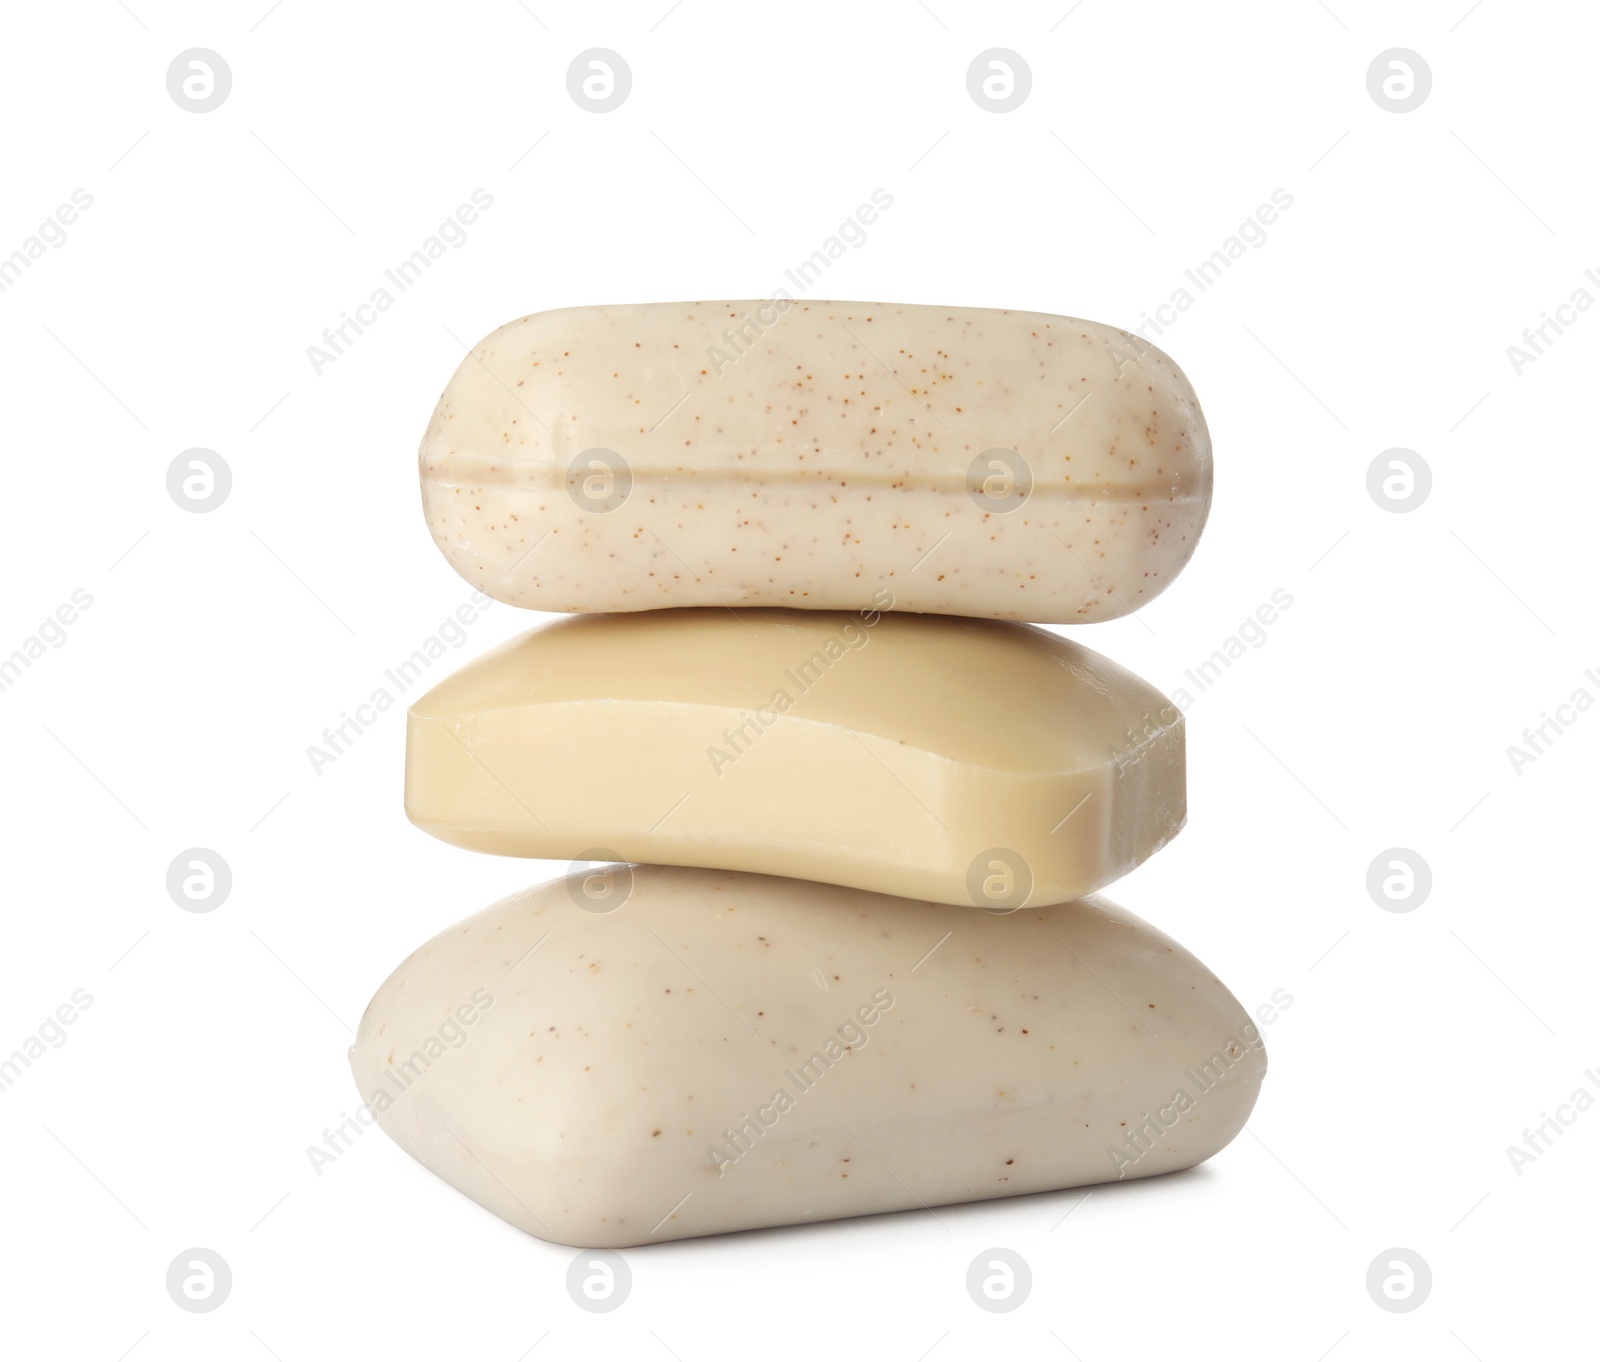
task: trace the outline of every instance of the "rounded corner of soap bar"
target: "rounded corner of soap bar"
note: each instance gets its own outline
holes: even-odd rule
[[[553,612],[635,611],[719,602],[738,607],[861,608],[864,582],[891,584],[893,610],[1068,624],[1113,620],[1155,599],[1189,561],[1207,520],[1212,488],[1212,445],[1197,397],[1181,369],[1159,348],[1114,327],[1044,313],[902,304],[764,300],[571,308],[523,317],[498,329],[465,356],[437,404],[418,452],[424,509],[434,541],[465,580],[503,602]]]

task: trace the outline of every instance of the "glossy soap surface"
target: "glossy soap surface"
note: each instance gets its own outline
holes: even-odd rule
[[[1184,741],[1181,715],[1159,691],[1104,657],[1048,631],[1015,623],[896,613],[712,609],[578,617],[537,628],[465,666],[415,703],[408,720],[405,811],[414,823],[448,842],[485,852],[558,859],[622,859],[787,875],[978,908],[1013,908],[1074,898],[1108,884],[1163,846],[1185,822]]]

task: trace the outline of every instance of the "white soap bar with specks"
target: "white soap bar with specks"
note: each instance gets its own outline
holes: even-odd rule
[[[412,822],[446,841],[478,851],[555,859],[617,859],[779,874],[991,910],[1061,902],[1104,887],[1157,851],[1183,827],[1186,812],[1183,720],[1161,692],[1101,655],[1045,629],[1012,622],[897,613],[710,608],[583,616],[550,622],[467,664],[413,704],[408,719],[405,807]]]
[[[1001,917],[793,880],[718,871],[636,866],[557,881],[513,896],[440,934],[400,965],[368,1005],[350,1058],[361,1097],[393,1140],[427,1167],[503,1219],[541,1238],[587,1247],[621,1247],[722,1232],[1024,1194],[1186,1169],[1218,1152],[1244,1127],[1267,1066],[1259,1031],[1224,985],[1177,943],[1117,906],[1095,898]]]
[[[885,584],[900,610],[1061,623],[1108,620],[1138,608],[1165,588],[1191,556],[1209,511],[1212,471],[1209,436],[1191,385],[1165,353],[1113,327],[1050,314],[959,307],[783,300],[603,306],[536,313],[500,328],[470,351],[440,399],[419,452],[428,527],[447,558],[472,585],[505,603],[561,613],[710,605],[859,609]]]

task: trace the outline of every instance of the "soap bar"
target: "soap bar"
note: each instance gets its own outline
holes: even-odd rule
[[[1112,326],[1038,312],[781,299],[569,308],[527,316],[498,329],[468,353],[440,399],[419,451],[423,501],[430,532],[451,563],[474,586],[504,602],[556,613],[712,605],[860,609],[872,585],[889,584],[899,610],[1064,623],[1108,620],[1138,608],[1165,588],[1191,556],[1210,508],[1210,438],[1191,385],[1165,353]]]
[[[896,613],[690,609],[556,619],[466,665],[412,705],[408,722],[404,806],[413,823],[450,843],[485,852],[569,860],[633,860],[784,875],[999,911],[1074,898],[1111,882],[1163,846],[1185,822],[1183,719],[1159,691],[1100,655],[1046,630],[1018,623]]]
[[[541,1238],[583,1247],[622,1247],[722,1232],[1024,1194],[1182,1170],[1216,1154],[1246,1123],[1267,1066],[1260,1034],[1234,997],[1190,952],[1128,912],[1097,898],[1000,917],[781,878],[705,870],[620,865],[604,872],[605,889],[577,876],[513,895],[437,936],[398,967],[369,1003],[350,1057],[359,1094],[379,1123],[411,1156],[498,1216]]]

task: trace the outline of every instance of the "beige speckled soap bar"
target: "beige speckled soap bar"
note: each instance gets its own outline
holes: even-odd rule
[[[503,602],[554,612],[622,611],[710,604],[854,609],[884,584],[900,610],[1051,622],[1094,622],[1131,612],[1163,590],[1192,555],[1212,493],[1210,439],[1192,388],[1173,361],[1145,341],[1112,327],[1045,313],[788,299],[589,307],[538,313],[503,326],[471,350],[441,397],[419,451],[423,498],[429,529],[449,560],[471,584]]]
[[[405,802],[412,822],[446,841],[485,852],[562,859],[622,859],[776,873],[995,911],[1061,901],[1108,884],[1163,846],[1185,822],[1184,747],[1182,719],[1160,692],[1108,659],[1046,630],[1015,623],[896,613],[710,609],[577,617],[538,628],[467,665],[413,704],[408,723]]]
[[[642,866],[614,868],[601,887],[571,878],[518,894],[447,930],[409,957],[376,992],[350,1055],[360,1096],[395,1142],[442,1178],[512,1224],[548,1240],[590,1247],[620,1247],[728,1231],[1022,1194],[1181,1170],[1214,1155],[1244,1126],[1267,1066],[1260,1035],[1234,997],[1192,954],[1130,913],[1097,898],[1000,917],[761,875]]]

